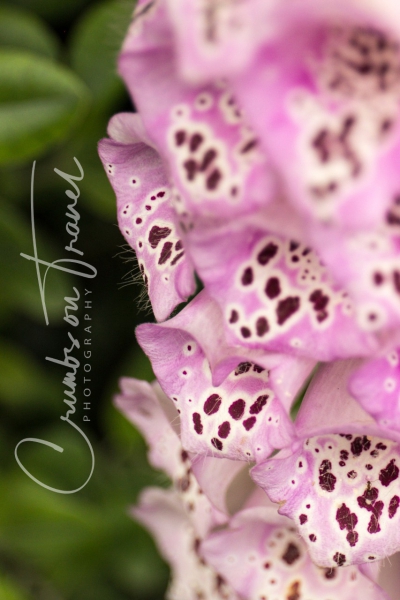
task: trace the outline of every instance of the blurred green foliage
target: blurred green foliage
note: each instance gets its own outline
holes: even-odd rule
[[[133,9],[133,2],[114,0],[103,2],[76,0],[60,3],[49,0],[17,0],[0,6],[0,259],[1,273],[0,304],[0,539],[0,600],[158,600],[163,596],[169,571],[158,555],[151,537],[127,515],[144,485],[166,485],[165,477],[148,467],[145,444],[138,432],[112,406],[111,399],[118,389],[118,377],[125,375],[152,380],[151,365],[135,343],[133,330],[138,323],[152,317],[137,310],[138,283],[120,289],[133,265],[124,263],[118,253],[126,257],[123,240],[116,225],[115,200],[97,155],[97,141],[106,135],[107,122],[112,114],[132,107],[116,71],[116,58]],[[27,437],[37,437],[63,446],[63,455],[39,444],[23,444],[18,451],[23,464],[43,482],[62,489],[78,488],[90,472],[90,456],[82,438],[59,418],[68,410],[63,402],[65,369],[46,360],[46,356],[61,360],[70,328],[64,320],[64,296],[71,296],[73,285],[83,292],[85,286],[92,290],[91,373],[90,422],[84,423],[82,370],[77,379],[77,410],[74,420],[90,438],[96,459],[95,473],[87,486],[77,494],[57,495],[35,484],[20,470],[13,454],[17,443]],[[37,160],[35,175],[35,220],[38,255],[48,262],[65,257],[67,210],[66,183],[53,169],[76,174],[75,156],[85,172],[77,207],[81,216],[78,246],[84,253],[84,260],[96,268],[99,275],[88,282],[53,269],[47,278],[46,299],[50,325],[45,324],[34,264],[19,255],[33,253],[30,208],[31,163]],[[75,332],[82,342],[83,324]],[[83,346],[78,359],[83,361]]]

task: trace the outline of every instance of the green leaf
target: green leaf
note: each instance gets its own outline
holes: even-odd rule
[[[132,15],[134,3],[130,1],[113,0],[94,6],[88,10],[85,16],[79,22],[71,37],[71,65],[91,89],[96,103],[103,106],[109,104],[123,94],[124,87],[117,73],[117,57]]]
[[[0,597],[4,600],[27,600],[28,596],[18,587],[9,579],[4,576],[0,574]]]
[[[24,52],[11,50],[0,50],[0,164],[7,164],[39,157],[48,147],[66,138],[84,115],[88,106],[88,93],[84,84],[68,69],[47,59]]]
[[[28,255],[32,255],[32,235],[30,223],[15,209],[2,200],[0,204],[0,269],[2,274],[0,292],[0,306],[5,307],[22,312],[44,324],[44,316],[40,296],[35,266],[33,262],[20,256],[21,251]],[[45,298],[50,324],[53,325],[60,321],[64,315],[65,297],[70,294],[72,288],[70,276],[53,268],[46,284],[46,293]],[[58,257],[52,244],[37,229],[36,233],[38,253],[39,257],[50,262]]]
[[[36,15],[31,12],[11,7],[4,6],[0,8],[0,46],[5,46],[27,50],[50,58],[54,58],[58,55],[59,47],[58,40],[52,32]]]

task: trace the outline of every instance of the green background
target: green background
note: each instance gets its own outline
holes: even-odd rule
[[[107,122],[114,113],[133,109],[116,71],[116,58],[133,10],[133,2],[73,0],[61,3],[50,0],[22,0],[0,4],[0,252],[1,268],[0,309],[0,600],[88,600],[161,599],[167,584],[169,570],[159,556],[149,535],[126,514],[145,485],[166,485],[165,476],[150,469],[147,463],[145,442],[135,430],[113,407],[112,398],[118,389],[118,378],[123,375],[152,380],[152,372],[148,362],[134,342],[134,327],[153,317],[136,305],[143,286],[135,281],[137,270],[133,252],[126,248],[116,223],[115,199],[97,154],[97,141],[106,135]],[[45,356],[61,359],[71,328],[64,320],[64,296],[71,296],[75,285],[83,296],[84,286],[92,290],[92,320],[91,395],[90,423],[83,424],[82,366],[78,376],[76,423],[84,429],[93,446],[97,464],[92,479],[81,492],[70,495],[55,494],[35,484],[20,470],[13,455],[16,444],[27,436],[45,439],[65,447],[62,455],[37,444],[21,446],[20,458],[31,472],[50,486],[71,490],[82,485],[90,469],[90,455],[82,439],[59,419],[68,410],[63,400],[65,368],[46,361]],[[77,247],[85,252],[82,259],[96,267],[99,275],[90,281],[53,271],[49,274],[46,295],[50,324],[45,325],[34,264],[22,258],[19,253],[32,254],[30,207],[30,186],[32,163],[36,160],[35,193],[35,222],[39,257],[48,261],[66,257],[64,246],[68,244],[66,182],[54,172],[54,168],[76,175],[75,156],[85,170],[77,207],[81,217]],[[75,336],[83,342],[83,309]],[[83,347],[74,354],[83,362]]]

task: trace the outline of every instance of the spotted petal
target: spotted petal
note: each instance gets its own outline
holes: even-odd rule
[[[337,2],[328,4],[312,1],[270,3],[273,34],[266,37],[255,58],[235,81],[235,92],[275,165],[283,175],[291,199],[297,207],[311,218],[353,229],[374,227],[376,221],[382,219],[391,199],[398,191],[399,182],[398,163],[400,151],[400,127],[399,116],[400,80],[399,29],[386,18],[390,12],[380,11],[376,3]]]
[[[182,213],[218,215],[224,218],[250,211],[269,200],[274,185],[268,167],[268,162],[260,150],[257,137],[248,125],[233,95],[225,83],[194,86],[185,84],[178,76],[173,32],[164,2],[149,4],[145,12],[143,5],[138,7],[136,16],[126,38],[119,60],[119,70],[140,112],[149,135],[153,139],[167,163],[175,186],[174,201],[176,208]]]
[[[194,529],[201,538],[214,526],[225,522],[226,516],[212,504],[199,486],[192,470],[192,457],[183,449],[179,435],[179,416],[174,406],[164,394],[156,382],[151,385],[145,382],[126,378],[121,381],[122,394],[115,399],[117,407],[140,429],[149,445],[149,461],[153,466],[166,472],[172,480],[174,489],[178,492],[182,511],[186,512]],[[212,462],[204,467],[206,479],[214,471]]]
[[[160,158],[154,149],[139,140],[143,134],[143,126],[138,117],[134,119],[129,115],[118,115],[118,120],[113,120],[110,130],[119,140],[105,139],[99,143],[99,153],[106,171],[117,197],[118,220],[121,231],[129,245],[135,250],[140,270],[147,288],[157,320],[165,320],[176,306],[184,301],[194,292],[195,286],[192,265],[186,254],[178,228],[176,216],[170,202],[170,189]]]
[[[364,331],[374,331],[396,340],[396,330],[400,322],[400,196],[397,195],[386,214],[385,221],[373,229],[352,234],[344,233],[336,228],[314,228],[312,233],[315,246],[319,251],[322,259],[329,268],[335,278],[348,292],[354,303],[354,314],[360,328]]]
[[[206,560],[216,568],[244,600],[257,600],[269,598],[319,600],[327,598],[331,600],[353,600],[357,597],[362,597],[366,600],[387,600],[387,595],[355,566],[345,569],[317,567],[312,561],[307,551],[306,545],[299,538],[290,520],[277,515],[275,510],[267,507],[258,507],[242,511],[231,520],[229,529],[212,534],[202,543],[201,551]]]
[[[197,600],[201,598],[212,598],[224,600],[240,600],[233,590],[224,582],[222,577],[199,556],[200,539],[196,533],[189,518],[182,505],[182,501],[177,492],[158,488],[146,488],[141,495],[139,505],[132,509],[132,515],[150,530],[154,536],[161,552],[172,568],[172,580],[166,596],[170,600]]]
[[[182,442],[185,449],[195,453],[220,456],[243,460],[263,460],[275,449],[286,446],[292,439],[293,429],[287,413],[291,403],[286,397],[277,397],[284,389],[285,366],[288,373],[292,370],[287,382],[291,388],[287,393],[291,402],[294,396],[293,391],[308,374],[313,363],[309,361],[295,361],[281,356],[279,364],[277,355],[272,355],[271,374],[276,368],[280,376],[270,377],[268,370],[269,355],[257,355],[257,363],[253,362],[250,354],[245,362],[238,360],[244,349],[236,349],[236,359],[233,363],[234,354],[229,356],[230,364],[236,365],[225,380],[218,386],[213,385],[212,376],[206,351],[207,344],[202,344],[202,338],[215,336],[214,352],[221,348],[223,361],[226,344],[218,345],[222,330],[220,314],[215,308],[207,311],[207,307],[215,307],[215,303],[203,292],[176,317],[162,325],[144,324],[137,328],[138,341],[151,360],[154,371],[163,390],[175,403],[181,414],[182,432]],[[207,315],[215,314],[213,320],[207,319]]]
[[[321,566],[330,567],[372,562],[394,553],[400,549],[400,529],[397,523],[400,518],[400,483],[399,472],[400,458],[399,435],[387,435],[347,392],[348,375],[354,366],[350,364],[325,366],[312,383],[305,397],[296,422],[298,435],[303,441],[252,470],[252,476],[274,502],[281,503],[280,513],[293,519],[308,546],[312,559]]]
[[[352,375],[349,382],[349,388],[352,394],[366,411],[374,417],[379,424],[382,430],[390,432],[394,430],[400,433],[399,395],[400,389],[400,369],[399,362],[400,350],[397,348],[383,356],[374,358],[364,361],[355,371]]]
[[[263,214],[258,214],[253,217],[215,227],[196,227],[187,235],[187,243],[198,273],[210,293],[222,307],[227,328],[230,333],[230,340],[250,348],[261,348],[269,351],[290,353],[325,361],[352,356],[364,356],[377,348],[377,342],[371,334],[360,331],[354,319],[352,307],[347,294],[335,283],[317,255],[307,245],[268,231],[267,223],[263,224]]]

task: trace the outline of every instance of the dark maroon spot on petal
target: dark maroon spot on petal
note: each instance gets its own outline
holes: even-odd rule
[[[238,420],[243,416],[245,409],[245,405],[246,407],[245,401],[242,399],[238,399],[231,404],[228,410],[229,414],[231,415],[233,419]]]
[[[267,563],[263,563],[265,564],[263,565],[265,569],[269,569],[270,568],[270,564],[269,562],[265,562]]]
[[[175,250],[178,251],[182,249],[183,247],[182,241],[180,240],[178,240],[175,245]]]
[[[233,324],[235,323],[239,320],[239,316],[237,311],[232,309],[229,321],[229,323]]]
[[[183,462],[187,461],[189,457],[188,453],[184,450],[182,450],[181,453],[181,458],[182,462]]]
[[[311,542],[315,542],[317,538],[315,534],[311,534],[310,533],[309,538]]]
[[[277,297],[281,292],[280,282],[278,278],[276,277],[271,277],[267,282],[265,289],[265,292],[268,298],[273,299]]]
[[[381,442],[377,443],[375,447],[378,449],[385,450],[387,449],[387,446]]]
[[[281,558],[286,564],[291,565],[292,565],[300,558],[301,554],[299,549],[298,546],[291,542],[290,542]]]
[[[302,525],[308,521],[308,519],[307,515],[303,514],[301,514],[299,518],[300,524]]]
[[[192,416],[194,425],[194,428],[197,434],[201,435],[203,431],[203,426],[201,421],[201,417],[199,413],[195,412]]]
[[[260,251],[257,257],[258,263],[264,266],[264,265],[268,264],[269,261],[277,254],[278,250],[278,246],[272,242],[270,242]]]
[[[325,309],[329,302],[329,297],[323,294],[322,290],[318,289],[319,290],[316,290],[310,294],[309,299],[312,303],[315,311],[320,311]]]
[[[319,474],[321,475],[332,469],[332,465],[330,461],[326,459],[322,461],[319,468]]]
[[[333,559],[339,567],[343,565],[346,561],[346,556],[343,554],[338,552],[337,551],[333,557]]]
[[[221,405],[222,399],[218,394],[214,393],[208,397],[204,404],[203,409],[206,414],[209,415],[215,414],[219,409]]]
[[[178,253],[175,257],[171,262],[171,266],[173,266],[183,257],[185,253],[183,252]]]
[[[197,164],[195,160],[191,159],[190,159],[186,161],[185,161],[183,165],[185,169],[187,174],[187,178],[189,181],[193,181],[195,177],[197,170]]]
[[[357,525],[358,519],[355,513],[352,513],[348,507],[343,503],[336,513],[336,519],[338,523],[341,530],[346,529],[351,532],[355,527]]]
[[[267,403],[267,401],[269,397],[269,395],[262,395],[257,398],[257,399],[251,406],[249,411],[252,415],[260,413],[262,409]]]
[[[240,331],[242,335],[243,338],[249,338],[251,336],[251,332],[249,328],[247,327],[241,327]]]
[[[370,464],[366,464],[365,467],[368,471],[369,470],[373,469],[373,466]]]
[[[353,479],[357,477],[357,472],[353,470],[352,470],[348,472],[347,475],[348,478]]]
[[[344,461],[339,461],[339,466],[343,467],[346,466],[346,462]]]
[[[243,154],[247,153],[248,152],[252,149],[257,146],[258,142],[258,140],[257,139],[253,139],[246,143],[246,145],[242,148],[240,152]]]
[[[252,366],[252,363],[250,362],[243,362],[238,365],[234,372],[235,376],[238,376],[249,372]]]
[[[400,294],[400,272],[398,271],[394,271],[393,273],[393,277],[394,285],[396,292]]]
[[[177,146],[180,146],[185,142],[186,134],[184,130],[180,130],[175,133],[175,142]]]
[[[150,211],[152,207],[149,205],[145,205],[146,210],[149,211]]]
[[[257,373],[261,373],[265,371],[266,369],[256,364],[253,364],[253,371]]]
[[[308,504],[306,506],[307,509],[310,509],[310,506],[312,505]]]
[[[381,273],[377,272],[375,272],[373,276],[373,278],[375,285],[379,286],[383,283],[384,279],[383,275]]]
[[[157,197],[159,198],[163,198],[165,196],[165,192],[163,191],[161,191],[157,193]]]
[[[172,249],[173,245],[172,242],[165,242],[165,243],[162,249],[158,263],[160,265],[164,264],[168,261],[172,254]]]
[[[299,243],[298,243],[294,241],[290,241],[290,245],[289,247],[291,252],[292,252],[298,249],[299,247]]]
[[[206,186],[208,190],[214,190],[218,187],[219,181],[220,181],[222,177],[221,173],[218,169],[214,169],[208,177],[207,176],[206,182]]]
[[[199,147],[203,140],[203,136],[197,133],[196,133],[191,137],[189,146],[191,151],[196,151],[198,147]]]
[[[287,321],[294,313],[298,311],[300,304],[300,297],[288,297],[280,301],[276,309],[278,324],[281,325]]]
[[[349,455],[348,451],[344,450],[341,450],[340,452],[340,456],[341,460],[345,460],[344,461],[348,460],[349,456]]]
[[[142,222],[142,218],[137,218],[136,220],[136,224],[141,224]]]
[[[352,441],[351,446],[351,450],[353,455],[356,456],[360,456],[363,451],[366,451],[370,449],[371,443],[367,436],[363,436],[361,439],[361,437],[357,437]]]
[[[256,417],[253,416],[243,421],[243,425],[248,432],[255,424],[256,422]]]
[[[379,452],[376,450],[374,450],[370,452],[370,454],[373,458],[374,456],[374,458],[379,456]]]
[[[394,481],[398,478],[399,474],[399,469],[395,463],[395,459],[392,459],[385,468],[380,471],[379,478],[380,481],[383,486],[388,487],[392,481]]]
[[[357,532],[355,531],[351,531],[347,534],[346,539],[352,548],[353,547],[357,544],[358,538],[359,537]]]
[[[301,596],[300,587],[301,583],[298,581],[294,581],[296,582],[293,582],[288,590],[288,594],[290,594],[284,599],[287,600],[301,600]],[[272,579],[271,582],[272,584]]]
[[[336,576],[336,569],[334,568],[327,568],[325,571],[324,575],[326,579],[330,580],[335,578]]]
[[[190,478],[187,476],[185,476],[177,480],[177,486],[180,491],[184,492],[188,490],[190,486]]]
[[[267,319],[264,317],[259,317],[256,322],[256,332],[258,337],[261,337],[265,335],[269,330],[269,325]]]
[[[224,421],[218,428],[218,433],[219,437],[223,438],[227,438],[230,432],[231,427],[229,422],[228,421]]]
[[[241,280],[242,285],[246,286],[251,284],[253,281],[253,271],[251,267],[247,267],[244,271],[242,275]]]
[[[334,476],[332,472],[327,472],[322,475],[320,475],[319,480],[319,484],[320,486],[324,491],[331,492],[335,489],[336,479],[335,474]]]
[[[398,496],[396,495],[392,497],[392,499],[390,501],[388,510],[389,514],[389,518],[392,519],[395,515],[399,506],[400,500]]]
[[[213,438],[211,439],[211,443],[217,450],[221,451],[223,449],[223,445],[221,441],[217,438]]]
[[[212,162],[217,155],[217,152],[213,149],[209,149],[205,154],[203,158],[203,160],[198,170],[202,172],[205,171]]]

